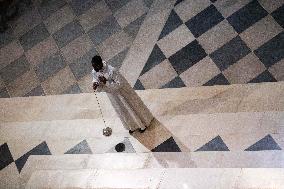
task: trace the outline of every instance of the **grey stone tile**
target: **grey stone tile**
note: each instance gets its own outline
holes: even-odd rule
[[[67,90],[62,93],[64,94],[77,94],[81,93],[81,90],[78,84],[79,83],[74,83],[76,84],[71,85]]]
[[[158,146],[151,150],[153,152],[181,152],[181,151],[179,147],[176,143],[173,137],[171,137],[162,143],[158,145]]]
[[[1,153],[0,160],[0,170],[4,169],[6,167],[13,162],[14,162],[14,160],[11,153],[9,148],[7,144],[8,143],[5,143],[1,145],[0,148],[0,155]]]
[[[0,73],[1,77],[5,84],[8,84],[12,82],[25,73],[30,70],[30,65],[27,60],[25,56],[21,56],[21,57],[8,65],[2,69],[1,68]]]
[[[20,173],[25,164],[28,159],[30,155],[51,155],[51,153],[45,141],[43,142],[19,158],[15,161],[17,168],[19,172]]]
[[[24,95],[25,97],[32,96],[44,96],[45,94],[43,89],[41,85],[40,85],[35,88],[31,90],[31,91]]]
[[[226,78],[221,72],[220,74],[219,74],[204,84],[203,86],[207,86],[220,85],[228,85],[230,84]]]
[[[122,64],[124,59],[126,56],[129,49],[130,48],[126,48],[126,49],[119,53],[109,60],[108,59],[107,63],[114,67],[118,69],[120,68]]]
[[[48,78],[53,75],[54,75],[66,66],[66,64],[63,59],[60,53],[59,52],[43,60],[43,62],[36,67],[35,70],[36,73],[38,78],[40,81],[41,82],[45,81]]]
[[[256,77],[250,81],[248,82],[251,83],[255,83],[270,82],[275,82],[277,81],[273,76],[268,70],[265,70],[264,72],[260,74]]]
[[[41,3],[39,7],[39,11],[43,19],[44,19],[48,18],[51,14],[55,12],[65,5],[66,5],[66,1],[62,0],[45,0],[41,1]]]
[[[68,23],[72,22],[75,16],[72,9],[71,9],[69,5],[66,5],[59,10],[53,14],[47,19],[44,22],[49,32],[52,34],[54,33],[60,29]]]
[[[277,62],[284,58],[284,32],[282,32],[264,44],[256,50],[254,52],[262,62],[268,68],[275,64]]]
[[[130,2],[120,9],[114,14],[114,16],[122,28],[126,27],[129,24],[134,21],[138,18],[144,14],[148,11],[148,9],[144,4],[143,0],[136,0]]]
[[[12,42],[0,49],[0,70],[12,62],[16,60],[22,56],[24,52],[23,48],[22,47],[19,42],[20,41],[14,41]]]
[[[138,79],[135,84],[133,88],[136,90],[145,90],[144,86],[143,85],[139,79]]]
[[[0,31],[0,48],[1,48],[8,44],[14,40],[14,38],[11,34],[10,32],[6,32],[2,33]]]
[[[260,140],[258,141],[257,142],[246,149],[244,150],[247,151],[255,151],[272,150],[281,150],[281,148],[279,146],[271,136],[272,135],[268,135],[266,136]]]
[[[225,70],[227,68],[251,52],[251,51],[247,46],[241,39],[239,36],[237,36],[227,43],[211,54],[209,55],[221,71]]]
[[[144,4],[149,8],[150,8],[154,0],[144,0]]]
[[[76,145],[66,152],[64,153],[67,154],[92,154],[92,152],[86,140],[83,140],[83,141]]]
[[[284,29],[284,17],[283,19],[284,15],[284,3],[281,7],[276,10],[271,14],[275,20],[276,20],[278,24],[282,26]]]
[[[95,45],[96,46],[103,42],[103,41],[109,37],[113,34],[121,30],[121,28],[116,20],[113,16],[110,16],[101,23],[96,26],[89,31],[88,34],[91,39]]]
[[[184,87],[186,86],[179,76],[176,77],[172,80],[160,88],[179,88]]]
[[[25,51],[29,50],[31,48],[37,44],[50,36],[49,32],[48,31],[43,23],[41,23],[25,34],[19,39],[22,46]]]
[[[131,22],[128,26],[126,26],[123,30],[134,39],[135,39],[136,36],[145,18],[147,14],[145,14],[143,15],[135,20],[136,21]]]
[[[72,63],[69,66],[76,79],[78,80],[91,73],[92,68],[91,64],[91,60],[93,56],[98,55],[98,54],[95,48],[94,48],[90,50],[90,51],[80,58],[76,60]]]
[[[105,1],[108,5],[113,13],[114,13],[129,2],[131,0],[105,0]]]
[[[203,146],[196,150],[197,151],[229,151],[228,147],[226,145],[223,141],[221,137],[219,136],[216,137],[207,143]]]
[[[0,88],[0,98],[10,98],[10,96],[6,88],[2,88],[1,90]]]
[[[80,15],[84,13],[86,11],[93,7],[96,3],[100,1],[101,0],[71,0],[70,3],[76,15]]]
[[[74,21],[70,23],[69,23],[55,33],[53,34],[53,38],[55,39],[59,48],[61,48],[68,44],[68,43],[72,41],[78,37],[82,35],[83,35],[84,31],[82,27],[79,23],[78,21]]]

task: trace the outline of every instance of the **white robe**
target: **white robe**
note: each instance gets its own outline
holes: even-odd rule
[[[122,122],[126,129],[133,131],[140,128],[144,129],[149,126],[154,117],[152,114],[135,91],[127,81],[116,69],[109,65],[104,62],[104,67],[102,71],[98,72],[92,71],[93,78],[93,82],[99,82],[98,76],[104,76],[107,80],[107,84],[100,84],[97,91],[102,91],[107,92],[111,102],[120,117]]]

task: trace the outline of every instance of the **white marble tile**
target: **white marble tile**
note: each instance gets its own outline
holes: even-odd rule
[[[12,163],[0,171],[0,188],[15,189],[20,189],[20,177],[16,166],[15,163]]]
[[[214,62],[212,60],[210,57],[206,57],[191,67],[180,75],[181,80],[182,79],[186,86],[190,87],[201,86],[211,79],[215,76],[219,74],[221,72]]]
[[[138,170],[125,170],[121,171],[117,170],[98,170],[98,171],[95,177],[90,180],[89,179],[89,183],[88,187],[93,188],[145,188],[154,189],[158,187],[163,171],[164,170],[158,169],[146,170],[142,169]]]
[[[157,40],[169,14],[174,5],[175,1],[172,0],[168,1],[162,0],[154,1],[142,25],[141,26],[136,38],[130,48],[128,53],[121,66],[120,72],[133,87],[142,70]],[[132,63],[135,62],[135,64]]]
[[[209,55],[238,35],[236,31],[233,28],[228,22],[227,20],[224,20],[218,24],[203,34],[197,39],[202,46]]]
[[[247,83],[248,82],[256,77],[266,70],[265,66],[264,65],[253,52],[232,65],[224,71],[223,72],[224,75],[228,80],[231,84]]]
[[[269,15],[259,21],[255,24],[240,34],[240,36],[245,43],[253,50],[255,50],[265,43],[274,37],[278,34],[283,31],[283,28],[276,22],[272,16]]]
[[[177,5],[174,9],[176,12],[180,17],[183,21],[184,22],[185,22],[192,18],[197,14],[209,6],[210,6],[211,3],[210,0],[201,0],[197,1],[189,0],[185,0]]]
[[[182,25],[173,31],[165,37],[163,39],[159,40],[157,44],[158,44],[160,48],[163,52],[167,58],[169,57],[191,42],[195,39],[193,35],[185,25],[184,24]]]
[[[157,65],[149,71],[144,74],[139,78],[141,82],[146,89],[156,88],[160,88],[161,87],[173,79],[177,76],[177,74],[173,67],[172,67],[170,63],[167,59]],[[150,78],[152,79],[149,79]]]
[[[117,21],[122,28],[126,27],[129,24],[134,21],[148,11],[148,9],[144,4],[143,0],[134,0],[136,1],[131,1],[117,11],[115,12],[114,16],[117,20]]]

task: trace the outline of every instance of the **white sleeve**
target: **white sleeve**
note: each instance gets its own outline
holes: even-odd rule
[[[93,80],[92,81],[93,83],[96,82],[98,83],[98,77],[95,71],[93,69],[92,71],[92,76]]]

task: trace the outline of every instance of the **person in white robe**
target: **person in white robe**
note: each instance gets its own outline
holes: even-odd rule
[[[92,64],[93,68],[92,73],[93,81],[93,87],[94,91],[98,92],[102,91],[107,92],[110,99],[123,124],[129,131],[130,134],[137,130],[142,133],[149,127],[154,118],[152,114],[135,91],[123,76],[119,72],[117,69],[108,64],[102,60],[100,56],[94,56],[92,59]]]

